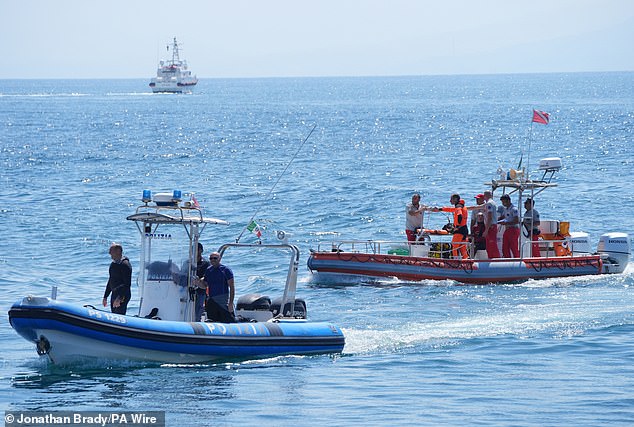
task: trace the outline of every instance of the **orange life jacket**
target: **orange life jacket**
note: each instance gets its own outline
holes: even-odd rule
[[[467,225],[468,212],[465,207],[442,207],[441,210],[445,212],[453,212],[453,222],[454,227],[458,228]]]

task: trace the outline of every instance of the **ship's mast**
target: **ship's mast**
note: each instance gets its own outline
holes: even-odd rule
[[[177,41],[175,37],[174,37],[173,41],[172,52],[172,65],[178,65],[180,64],[179,51]]]

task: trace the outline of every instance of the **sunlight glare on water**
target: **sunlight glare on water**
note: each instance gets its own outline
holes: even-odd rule
[[[530,172],[536,175],[540,158],[561,157],[564,166],[553,180],[558,186],[539,195],[537,207],[543,219],[570,220],[572,231],[586,231],[594,248],[603,232],[622,231],[634,236],[634,143],[634,73],[589,73],[528,75],[201,80],[192,95],[152,95],[143,80],[4,80],[0,93],[0,180],[3,190],[0,217],[3,311],[0,405],[1,410],[165,410],[168,425],[442,425],[631,425],[634,416],[634,266],[631,262],[624,274],[534,281],[519,284],[465,286],[449,281],[404,282],[393,279],[312,276],[306,265],[309,250],[337,239],[404,241],[404,209],[413,192],[421,192],[423,204],[444,206],[454,191],[471,201],[502,168],[516,167],[522,151],[527,162],[530,135]],[[336,323],[347,335],[343,354],[181,365],[101,361],[66,367],[50,365],[10,327],[7,313],[12,304],[28,295],[49,296],[56,285],[59,300],[100,307],[108,274],[110,242],[121,241],[137,275],[140,246],[137,228],[125,218],[136,209],[143,190],[193,192],[208,216],[224,219],[232,225],[206,228],[202,239],[206,253],[236,239],[252,215],[264,228],[263,240],[275,242],[278,229],[290,233],[301,251],[297,296],[306,300],[309,319]],[[237,293],[281,294],[289,258],[253,252],[227,255],[226,262],[235,272]],[[531,126],[532,108],[550,112],[550,124]],[[442,226],[448,219],[442,214],[428,215],[429,226]],[[133,287],[132,313],[139,307],[137,287]],[[298,148],[315,124],[315,132]],[[249,232],[242,241],[255,241]]]

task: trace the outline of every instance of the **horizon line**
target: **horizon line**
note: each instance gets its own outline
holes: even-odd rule
[[[383,75],[379,74],[355,75],[301,75],[279,76],[208,76],[196,77],[199,79],[211,80],[218,79],[228,80],[229,79],[284,79],[313,78],[376,78],[399,77],[447,77],[470,76],[491,76],[514,75],[539,75],[562,74],[599,74],[630,73],[634,72],[634,70],[604,70],[598,71],[586,70],[584,71],[549,71],[515,72],[483,73],[447,73],[443,74],[439,73],[421,74],[387,74]],[[148,80],[153,77],[148,77],[19,77],[0,77],[0,80],[142,80]]]

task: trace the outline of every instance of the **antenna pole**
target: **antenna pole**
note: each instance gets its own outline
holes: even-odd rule
[[[274,184],[265,198],[263,202],[265,202],[269,200],[275,188],[290,166],[299,153],[303,146],[310,137],[316,128],[317,124],[315,124],[308,134],[304,139],[297,150],[284,169]],[[253,220],[262,207],[258,207],[244,227],[239,235],[236,239],[236,243],[240,243],[238,242],[246,230],[248,226]]]
[[[533,136],[532,132],[533,126],[533,121],[531,121],[531,123],[529,133],[529,140],[528,153],[526,166],[526,170],[525,179],[528,180],[530,179],[530,168],[529,170],[530,162],[530,157],[532,140]]]

